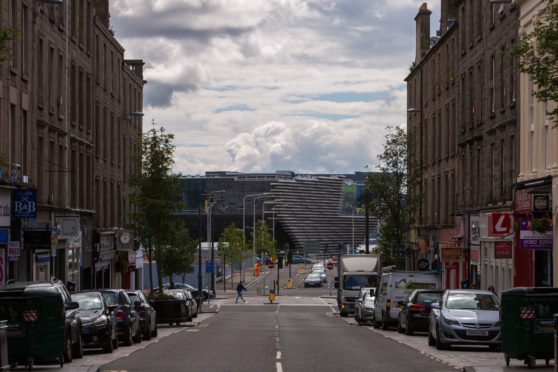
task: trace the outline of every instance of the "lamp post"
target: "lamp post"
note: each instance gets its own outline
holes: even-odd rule
[[[252,197],[259,197],[271,195],[271,193],[269,193],[263,192],[265,193],[253,194],[245,195],[243,198],[243,224],[242,228],[243,234],[243,248],[244,250],[245,238],[245,222],[246,212],[245,214],[246,208],[246,199]],[[256,257],[255,254],[255,249],[254,252],[254,266]],[[254,201],[254,206],[255,204],[255,199]]]
[[[369,171],[365,177],[365,235],[366,239],[365,244],[365,253],[369,255],[369,240],[370,236],[369,225],[369,196],[368,183],[369,173],[370,175]],[[367,164],[364,168],[369,169],[368,165]]]
[[[201,207],[199,204],[198,209],[198,220],[199,240],[198,245],[199,243],[198,260],[198,300],[197,298],[198,304],[198,312],[201,308],[201,305],[203,301],[202,290],[203,283],[202,270],[202,250],[201,246],[202,236],[201,213]]]

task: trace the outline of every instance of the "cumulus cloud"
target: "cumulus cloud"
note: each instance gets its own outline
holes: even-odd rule
[[[111,22],[118,39],[126,49],[126,58],[141,58],[146,61],[144,76],[148,82],[144,90],[145,128],[152,119],[175,135],[177,171],[187,174],[201,174],[209,170],[270,171],[281,169],[309,172],[348,172],[361,169],[362,164],[373,164],[382,147],[385,125],[404,125],[406,118],[406,96],[404,78],[414,57],[415,27],[414,18],[422,1],[354,0],[112,0],[111,5]]]

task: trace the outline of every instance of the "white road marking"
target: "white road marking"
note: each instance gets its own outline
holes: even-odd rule
[[[281,352],[279,351],[277,351],[277,354],[276,359],[279,360],[281,359]]]
[[[276,365],[277,372],[283,372],[281,362],[277,362]]]

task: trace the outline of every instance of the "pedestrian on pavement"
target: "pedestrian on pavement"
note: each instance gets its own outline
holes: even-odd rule
[[[243,298],[242,292],[243,290],[247,290],[244,286],[242,281],[240,281],[237,286],[237,297],[235,303],[238,303],[238,299],[241,298],[244,303],[247,301]]]
[[[487,290],[492,292],[497,296],[496,292],[495,291],[495,287],[492,285],[491,285],[487,288],[489,289]]]

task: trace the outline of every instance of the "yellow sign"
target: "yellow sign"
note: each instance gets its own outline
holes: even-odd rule
[[[444,262],[459,262],[463,261],[463,250],[460,248],[451,247],[453,248],[441,248],[441,261]]]
[[[287,283],[287,287],[290,288],[292,287],[292,280],[290,279],[288,279]]]
[[[277,259],[277,258],[276,254],[272,254],[271,258],[273,259],[271,260],[275,262]]]

